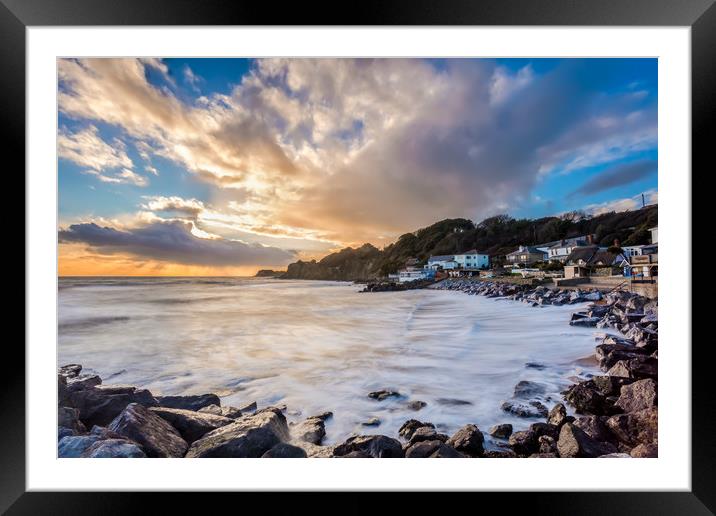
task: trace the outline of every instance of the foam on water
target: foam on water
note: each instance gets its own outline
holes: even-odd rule
[[[360,286],[346,283],[233,278],[107,279],[61,278],[59,294],[59,364],[79,363],[113,382],[145,387],[158,395],[217,392],[225,405],[240,405],[256,400],[260,406],[286,403],[290,422],[330,409],[335,415],[327,424],[327,443],[340,442],[353,433],[380,433],[396,437],[399,426],[410,417],[431,422],[448,433],[470,422],[485,430],[494,424],[510,422],[519,430],[536,421],[514,417],[499,410],[502,402],[512,398],[515,384],[524,379],[544,384],[547,393],[540,397],[549,408],[561,398],[559,394],[570,382],[569,376],[596,374],[596,368],[576,364],[576,360],[594,353],[594,330],[568,326],[570,314],[580,306],[534,308],[522,303],[446,291],[423,290],[359,294]],[[378,402],[366,396],[369,391],[388,389],[400,392],[405,397]],[[424,400],[428,405],[417,413],[405,406],[408,400]],[[382,420],[378,428],[360,425],[373,416]]]

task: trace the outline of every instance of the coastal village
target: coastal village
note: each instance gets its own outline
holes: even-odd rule
[[[649,228],[652,243],[641,245],[621,246],[617,239],[608,247],[595,245],[593,233],[535,245],[520,245],[513,251],[503,256],[491,256],[474,248],[455,255],[431,255],[423,265],[416,259],[411,259],[395,274],[388,275],[388,280],[400,284],[422,286],[449,278],[476,278],[532,285],[539,284],[551,284],[557,288],[585,287],[600,290],[628,290],[650,298],[658,297],[658,227]]]

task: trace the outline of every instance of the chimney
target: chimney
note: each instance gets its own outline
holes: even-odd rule
[[[614,239],[613,245],[615,246],[613,247],[620,247],[620,243],[619,239]]]
[[[588,234],[587,237],[587,243],[591,245],[592,243],[593,245],[593,236],[592,234]]]

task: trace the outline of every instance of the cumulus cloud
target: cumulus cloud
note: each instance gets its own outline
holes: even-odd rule
[[[657,160],[642,160],[637,162],[621,164],[597,175],[587,181],[580,187],[572,192],[571,196],[578,195],[590,195],[628,184],[645,178],[657,171]]]
[[[450,60],[441,68],[417,59],[260,59],[230,94],[215,94],[187,103],[147,80],[147,66],[166,75],[161,63],[127,59],[75,59],[59,61],[59,109],[69,117],[99,121],[121,127],[135,142],[146,161],[153,154],[175,162],[221,190],[222,209],[203,210],[198,218],[204,224],[260,235],[280,235],[308,240],[356,243],[388,239],[442,217],[467,216],[478,219],[526,197],[538,180],[558,171],[575,171],[601,163],[610,163],[640,149],[656,145],[656,112],[630,91],[605,94],[598,77],[589,82],[580,80],[588,63],[569,60],[541,76],[528,66],[513,72],[483,60]]]
[[[284,265],[294,260],[294,253],[281,249],[218,238],[199,238],[192,233],[192,224],[178,221],[158,221],[141,226],[121,230],[111,227],[103,227],[93,223],[74,224],[65,229],[60,230],[58,236],[60,243],[81,243],[102,254],[129,254],[136,257],[189,265],[215,266]]]
[[[102,139],[96,126],[90,125],[83,130],[73,133],[64,128],[60,130],[57,141],[59,157],[99,172],[103,170],[122,167],[132,169],[133,163],[127,154],[121,141],[115,139],[115,145],[111,146]]]

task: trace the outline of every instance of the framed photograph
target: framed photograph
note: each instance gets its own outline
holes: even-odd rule
[[[0,1],[3,108],[9,150],[24,157],[27,237],[25,351],[2,404],[2,509],[11,514],[66,512],[130,512],[138,501],[117,491],[414,491],[525,492],[514,501],[544,513],[714,513],[713,395],[702,342],[692,346],[691,180],[694,158],[705,157],[713,107],[716,11],[711,0],[639,2],[538,1],[363,4],[348,18],[320,8],[263,6],[217,2]]]

